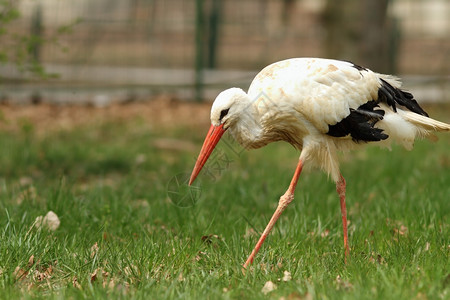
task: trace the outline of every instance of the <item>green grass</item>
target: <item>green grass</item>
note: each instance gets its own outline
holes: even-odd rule
[[[173,203],[166,192],[174,175],[191,171],[197,152],[154,148],[155,139],[167,137],[193,141],[200,148],[204,132],[192,132],[188,129],[166,130],[146,126],[141,119],[123,124],[109,123],[97,127],[88,126],[38,137],[30,124],[19,133],[0,132],[0,299],[41,297],[60,298],[118,298],[247,299],[251,298],[298,299],[448,299],[450,295],[450,151],[450,136],[441,134],[438,144],[420,140],[412,153],[396,147],[391,152],[372,147],[342,156],[342,171],[348,182],[347,205],[349,211],[351,259],[344,265],[342,233],[338,199],[332,183],[320,172],[302,173],[294,202],[287,209],[263,246],[250,270],[243,275],[241,267],[273,212],[279,197],[286,189],[295,168],[298,154],[290,145],[277,143],[260,150],[235,153],[222,141],[214,164],[199,176],[201,195],[192,202]],[[56,231],[36,228],[33,224],[37,216],[45,215],[50,209],[60,217],[61,225]],[[277,289],[265,295],[261,291],[267,281],[275,282]],[[282,281],[284,271],[290,272],[292,280]],[[50,276],[42,279],[46,271]]]

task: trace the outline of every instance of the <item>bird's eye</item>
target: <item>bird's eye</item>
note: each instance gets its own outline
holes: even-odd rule
[[[224,117],[228,114],[229,110],[229,108],[227,109],[225,109],[221,111],[219,120],[221,121],[223,118]]]

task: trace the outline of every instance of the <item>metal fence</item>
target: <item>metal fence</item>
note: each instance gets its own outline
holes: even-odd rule
[[[51,0],[14,0],[14,5],[20,12],[20,16],[6,27],[7,34],[0,37],[4,45],[17,43],[18,36],[38,36],[37,42],[26,44],[30,56],[44,66],[47,73],[59,75],[51,84],[106,85],[145,87],[150,86],[159,91],[171,85],[184,88],[225,85],[236,82],[241,85],[247,84],[252,75],[248,72],[238,73],[229,70],[257,70],[271,62],[289,57],[312,56],[332,56],[337,58],[350,59],[364,65],[364,58],[360,54],[362,48],[356,42],[372,30],[366,26],[366,21],[358,17],[358,6],[341,12],[345,17],[344,24],[350,24],[349,30],[336,34],[341,48],[337,51],[330,50],[330,35],[333,31],[329,13],[331,1],[319,0],[191,0],[81,0],[73,1]],[[386,21],[394,30],[384,28],[380,31],[393,54],[390,61],[396,73],[423,75],[448,76],[450,64],[450,2],[445,0],[385,0],[388,5]],[[30,75],[17,69],[12,52],[0,67],[0,75],[4,79],[20,80]]]

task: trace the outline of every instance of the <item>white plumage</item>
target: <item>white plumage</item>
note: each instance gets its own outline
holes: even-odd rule
[[[298,165],[289,189],[280,199],[279,206],[254,250],[245,264],[245,268],[251,262],[282,211],[292,200],[298,177],[304,165],[318,166],[328,173],[335,182],[340,199],[344,231],[344,243],[347,257],[349,250],[347,240],[347,225],[345,203],[345,181],[340,172],[336,153],[340,150],[348,150],[370,143],[377,143],[381,146],[389,147],[392,142],[396,142],[411,150],[416,137],[425,137],[434,138],[434,131],[450,131],[450,125],[431,119],[413,98],[411,94],[400,89],[401,83],[396,77],[377,73],[349,62],[316,58],[295,58],[274,63],[264,68],[253,80],[247,93],[238,88],[227,89],[219,94],[213,104],[211,111],[211,126],[191,176],[190,184],[193,182],[223,133],[228,130],[239,143],[246,148],[259,148],[271,142],[282,140],[290,143],[301,151]]]

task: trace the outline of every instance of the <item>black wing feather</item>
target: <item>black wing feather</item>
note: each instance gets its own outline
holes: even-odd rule
[[[397,113],[397,105],[403,106],[413,112],[428,117],[428,115],[419,105],[411,93],[402,90],[394,87],[386,81],[380,78],[381,85],[378,91],[378,100],[372,100],[355,109],[350,108],[350,114],[345,118],[339,122],[333,125],[329,125],[328,135],[336,137],[342,137],[350,135],[354,141],[358,142],[361,141],[378,141],[387,139],[388,135],[384,133],[382,129],[376,128],[373,126],[380,120],[382,120],[385,113],[382,109],[376,109],[381,101],[392,107],[393,111]],[[355,65],[353,66],[359,70],[364,68]]]
[[[379,141],[388,138],[388,135],[384,134],[382,129],[376,128],[373,126],[380,120],[382,120],[385,112],[382,110],[376,110],[373,108],[378,107],[376,101],[372,100],[362,105],[357,109],[350,109],[350,114],[342,120],[334,125],[329,125],[328,135],[336,137],[342,137],[350,135],[354,141]]]
[[[384,80],[380,79],[382,84],[378,91],[378,102],[384,102],[391,106],[395,113],[397,112],[396,108],[396,104],[398,104],[405,107],[411,111],[418,114],[423,115],[428,117],[428,115],[419,105],[411,93],[402,90],[394,87]]]

